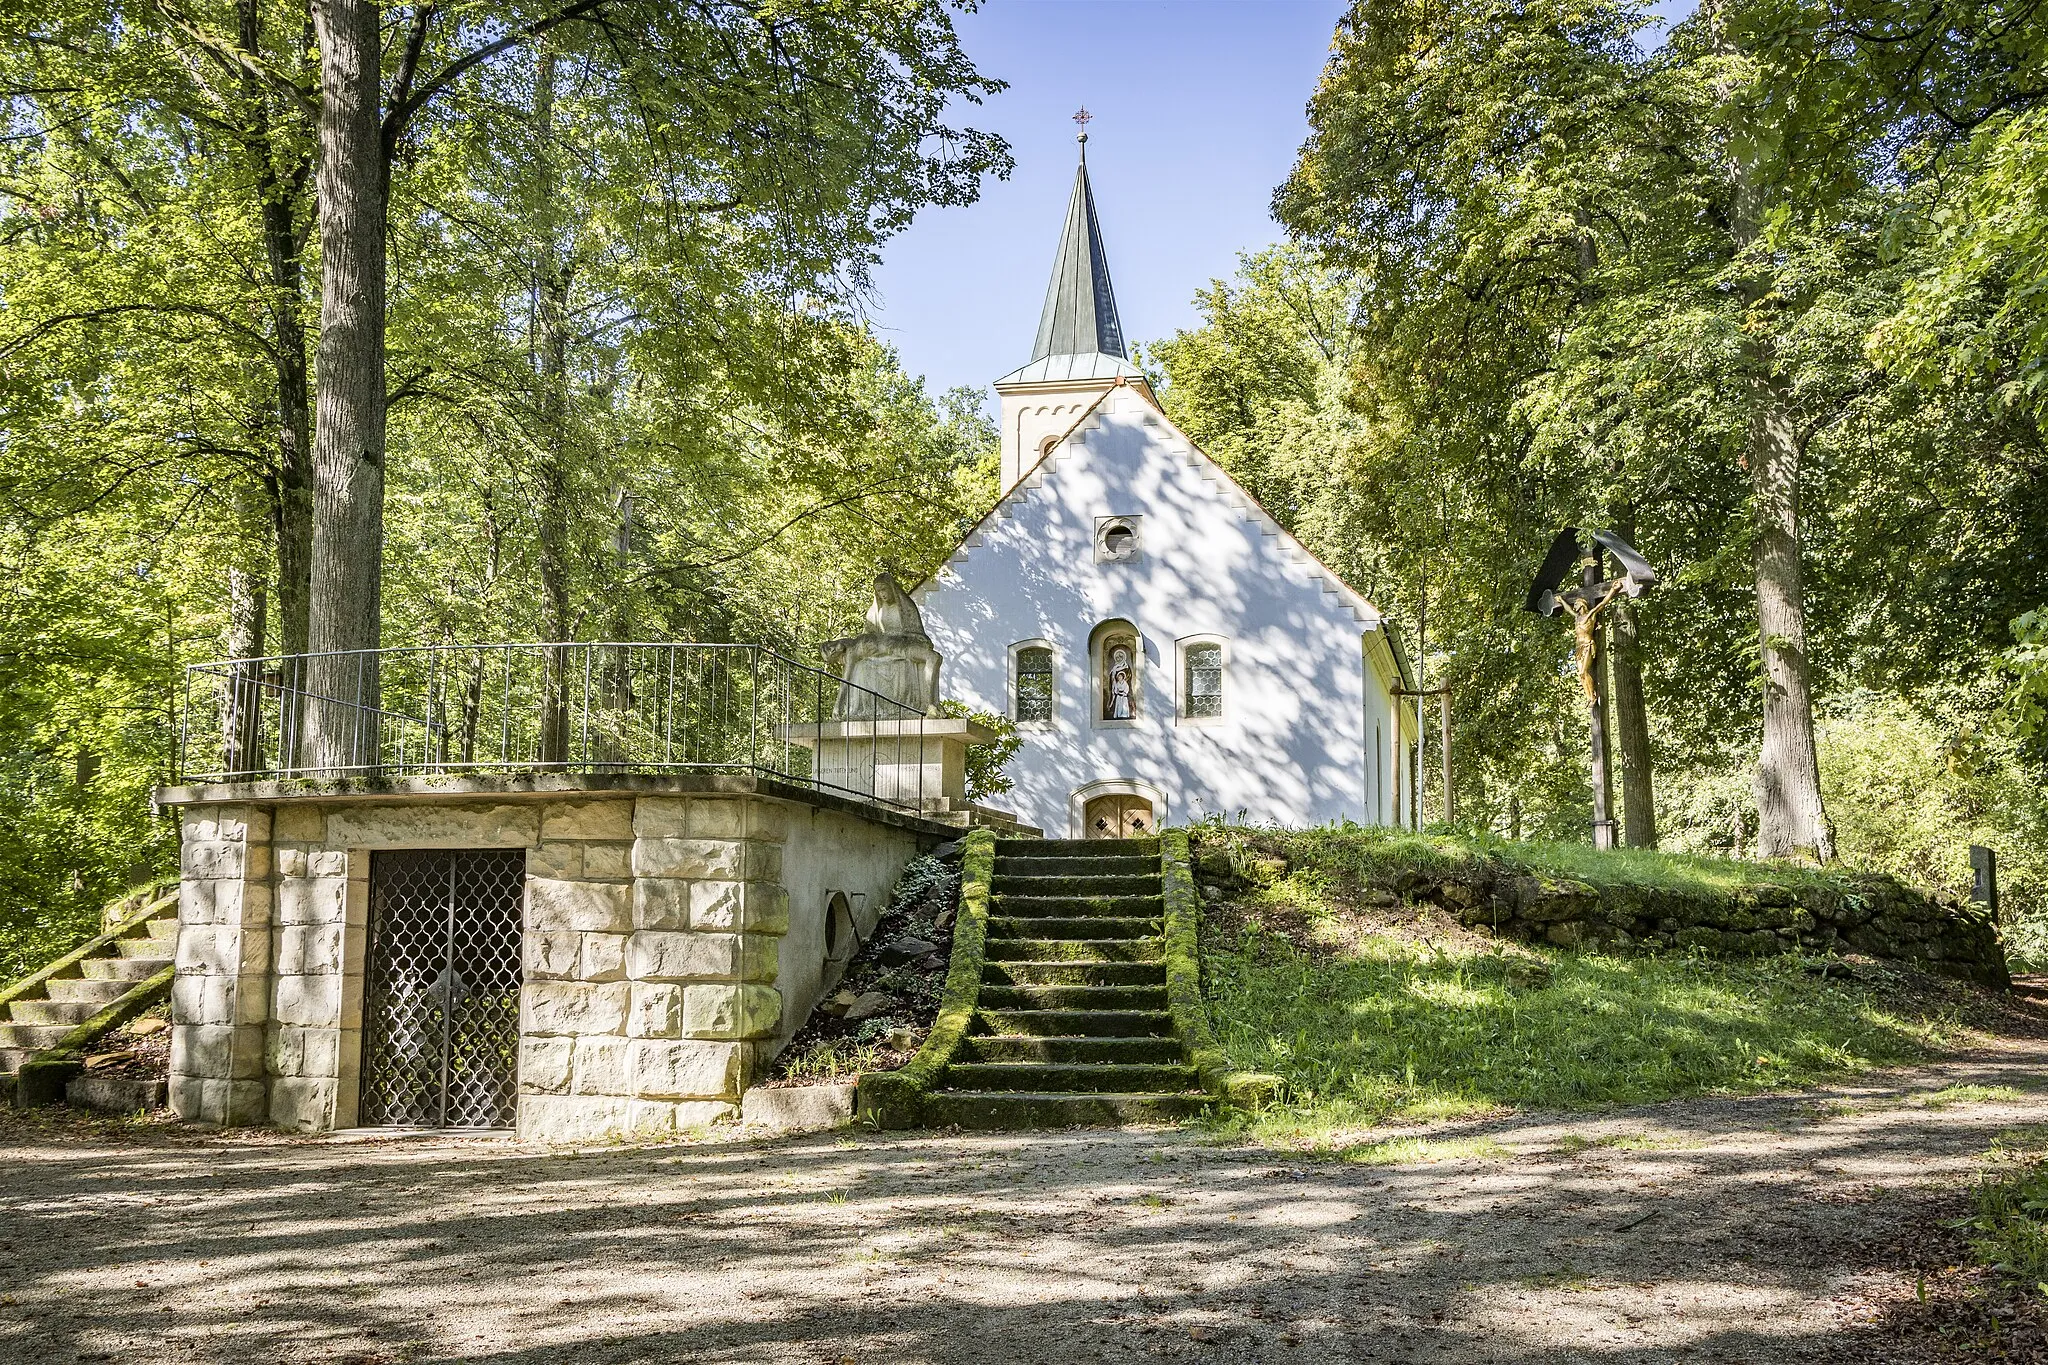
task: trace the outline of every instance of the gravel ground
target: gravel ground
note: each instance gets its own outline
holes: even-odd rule
[[[15,1116],[0,1119],[0,1360],[385,1365],[407,1362],[1090,1362],[1097,1361],[1666,1362],[1866,1359],[1882,1306],[1914,1291],[1896,1252],[1954,1193],[2001,1131],[2048,1122],[2048,1098],[1929,1105],[1928,1093],[1958,1083],[2031,1088],[2040,1080],[2048,1042],[2012,1039],[1982,1053],[1805,1095],[1679,1103],[1589,1117],[1527,1116],[1430,1127],[1431,1138],[1489,1137],[1507,1157],[1379,1168],[1312,1161],[1174,1131],[955,1136],[850,1134],[570,1152],[489,1139],[224,1136]]]

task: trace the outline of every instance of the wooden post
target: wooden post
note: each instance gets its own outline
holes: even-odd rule
[[[1591,745],[1594,844],[1597,849],[1612,849],[1615,844],[1614,821],[1612,815],[1612,786],[1607,743],[1604,627],[1597,619],[1593,622],[1592,643],[1592,667],[1593,689],[1589,702]],[[1585,565],[1582,582],[1588,602],[1598,602],[1603,555],[1596,550]]]

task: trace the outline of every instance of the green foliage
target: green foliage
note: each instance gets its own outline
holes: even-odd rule
[[[1974,1260],[2025,1286],[2038,1286],[2048,1279],[2048,1157],[2006,1155],[2009,1162],[1987,1174],[1972,1192],[1973,1215],[1964,1220]]]
[[[1008,765],[1022,746],[1014,722],[1008,715],[971,709],[964,703],[948,699],[937,703],[936,711],[939,715],[967,719],[993,732],[997,736],[992,744],[971,746],[967,750],[965,764],[965,794],[969,801],[982,801],[1012,790],[1014,783],[1007,770]]]
[[[1915,706],[1901,699],[1864,694],[1848,698],[1837,714],[1824,719],[1820,737],[1821,770],[1843,862],[1889,873],[1907,882],[1963,897],[1971,888],[1970,844],[1990,846],[1999,856],[2001,929],[2015,970],[2031,970],[2048,961],[2048,799],[2013,739],[1959,707]]]
[[[762,641],[797,654],[853,625],[877,563],[924,572],[993,498],[996,437],[976,395],[932,396],[859,321],[879,247],[927,203],[965,204],[1010,161],[1001,140],[945,120],[998,88],[968,62],[939,0],[680,7],[618,0],[449,73],[466,49],[563,6],[386,6],[386,23],[420,38],[417,78],[448,77],[402,127],[391,181],[385,643],[622,638]],[[310,513],[310,469],[292,465],[293,403],[303,420],[319,315],[312,144],[316,67],[303,0],[161,6],[117,0],[0,0],[9,40],[0,46],[0,433],[0,633],[0,963],[32,964],[82,937],[110,893],[176,863],[176,827],[147,803],[174,764],[182,666],[228,651],[227,573],[239,569],[267,590],[268,620],[240,621],[257,652],[303,648],[303,583],[286,570],[286,542]],[[408,43],[388,45],[387,101]]]
[[[2012,623],[2017,642],[2004,661],[2014,678],[2014,684],[2007,700],[2008,716],[2015,731],[2025,739],[2034,739],[2048,732],[2048,609],[2024,613]]]

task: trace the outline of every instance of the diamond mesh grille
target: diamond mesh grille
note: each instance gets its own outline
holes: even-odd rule
[[[364,1125],[469,1128],[511,1128],[515,1115],[521,948],[521,906],[525,868],[524,850],[404,850],[373,853],[371,865],[370,929],[360,1111]]]

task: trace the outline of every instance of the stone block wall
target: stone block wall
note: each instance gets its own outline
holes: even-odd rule
[[[187,812],[183,824],[178,936],[172,997],[174,1020],[169,1085],[172,1106],[182,1115],[235,1124],[263,1123],[269,1115],[264,1054],[272,947],[271,815],[266,808],[242,805],[223,805]]]
[[[903,864],[939,838],[931,831],[765,795],[623,791],[484,800],[457,791],[436,799],[300,799],[187,806],[178,974],[174,989],[173,1106],[185,1119],[314,1130],[355,1125],[363,1030],[371,855],[383,848],[526,848],[517,1122],[521,1137],[555,1142],[674,1130],[734,1115],[743,1090],[809,1011],[827,976],[821,961],[827,891],[845,891],[879,907]]]

